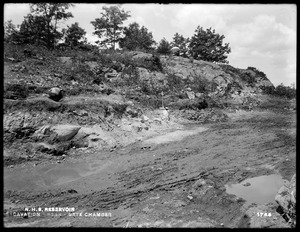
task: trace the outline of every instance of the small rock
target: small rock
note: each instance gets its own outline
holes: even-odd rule
[[[61,74],[55,73],[54,72],[54,77],[58,77],[61,78],[63,76]]]
[[[79,193],[75,190],[73,189],[70,189],[69,191],[68,189],[68,193]]]
[[[187,91],[186,93],[188,97],[190,100],[195,99],[195,93],[192,91]]]
[[[7,58],[8,60],[13,62],[17,60],[13,58]]]
[[[189,195],[186,197],[191,200],[193,199],[193,197]]]
[[[131,101],[127,101],[127,104],[131,106],[133,106],[135,104]]]
[[[146,115],[142,115],[141,118],[141,122],[144,123],[148,121],[149,121],[149,119]]]

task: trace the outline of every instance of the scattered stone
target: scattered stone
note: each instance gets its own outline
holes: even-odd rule
[[[147,116],[143,115],[141,117],[141,122],[144,123],[150,120],[149,119]]]
[[[186,93],[189,99],[191,100],[195,99],[195,93],[192,91],[186,91]]]
[[[62,76],[62,74],[54,73],[54,77],[56,77],[61,78]]]
[[[190,200],[194,199],[193,198],[193,197],[189,195],[186,197]]]
[[[73,113],[79,116],[83,117],[84,116],[88,116],[88,112],[85,110],[78,110],[80,111],[77,110],[75,111],[73,111]]]
[[[127,103],[126,104],[130,106],[133,106],[135,104],[131,101],[127,101]]]
[[[127,115],[128,114],[133,118],[138,117],[138,111],[130,107],[127,107],[126,110]]]
[[[19,62],[19,60],[12,58],[6,58],[10,61],[15,62]]]
[[[202,93],[195,93],[195,97],[199,98],[203,97],[204,94]]]

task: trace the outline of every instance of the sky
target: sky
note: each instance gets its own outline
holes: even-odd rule
[[[266,74],[270,81],[276,86],[282,83],[287,86],[296,83],[296,36],[297,4],[121,4],[123,9],[130,12],[131,17],[126,20],[123,25],[126,26],[133,22],[137,22],[141,26],[145,26],[152,34],[155,41],[158,42],[165,37],[170,43],[176,32],[187,38],[193,36],[197,27],[210,28],[215,29],[216,33],[225,36],[224,43],[229,43],[231,48],[231,52],[228,57],[229,64],[234,67],[245,69],[250,66],[255,67]],[[113,5],[88,3],[78,4],[68,10],[75,16],[60,24],[61,27],[66,27],[76,22],[87,32],[86,37],[92,43],[99,39],[93,35],[94,27],[90,22],[101,17],[102,7]],[[30,12],[28,4],[4,4],[4,22],[10,20],[16,25],[21,24],[25,16]]]

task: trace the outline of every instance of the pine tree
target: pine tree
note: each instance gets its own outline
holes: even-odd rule
[[[223,40],[225,37],[224,35],[220,35],[210,28],[205,31],[202,27],[198,26],[195,32],[194,36],[192,36],[189,46],[191,52],[194,59],[199,59],[211,62],[212,62],[228,63],[227,58],[227,54],[231,53],[231,48],[230,48],[228,43],[223,44]]]

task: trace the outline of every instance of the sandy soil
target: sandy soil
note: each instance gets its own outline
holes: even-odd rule
[[[276,211],[276,204],[254,205],[244,208],[245,200],[227,193],[224,185],[238,183],[250,177],[273,174],[279,174],[288,181],[296,171],[296,112],[287,110],[279,112],[269,111],[240,111],[229,114],[230,121],[211,124],[186,125],[184,129],[173,131],[111,151],[98,151],[91,149],[80,149],[72,150],[69,156],[59,163],[50,160],[39,163],[32,161],[15,165],[14,168],[4,167],[4,226],[9,227],[170,227],[285,227],[284,221]],[[49,207],[75,207],[75,214],[52,212],[52,216],[43,211],[39,216],[19,217],[10,215],[25,207],[40,207],[44,210]],[[261,219],[255,215],[261,211],[271,212],[271,217]]]

